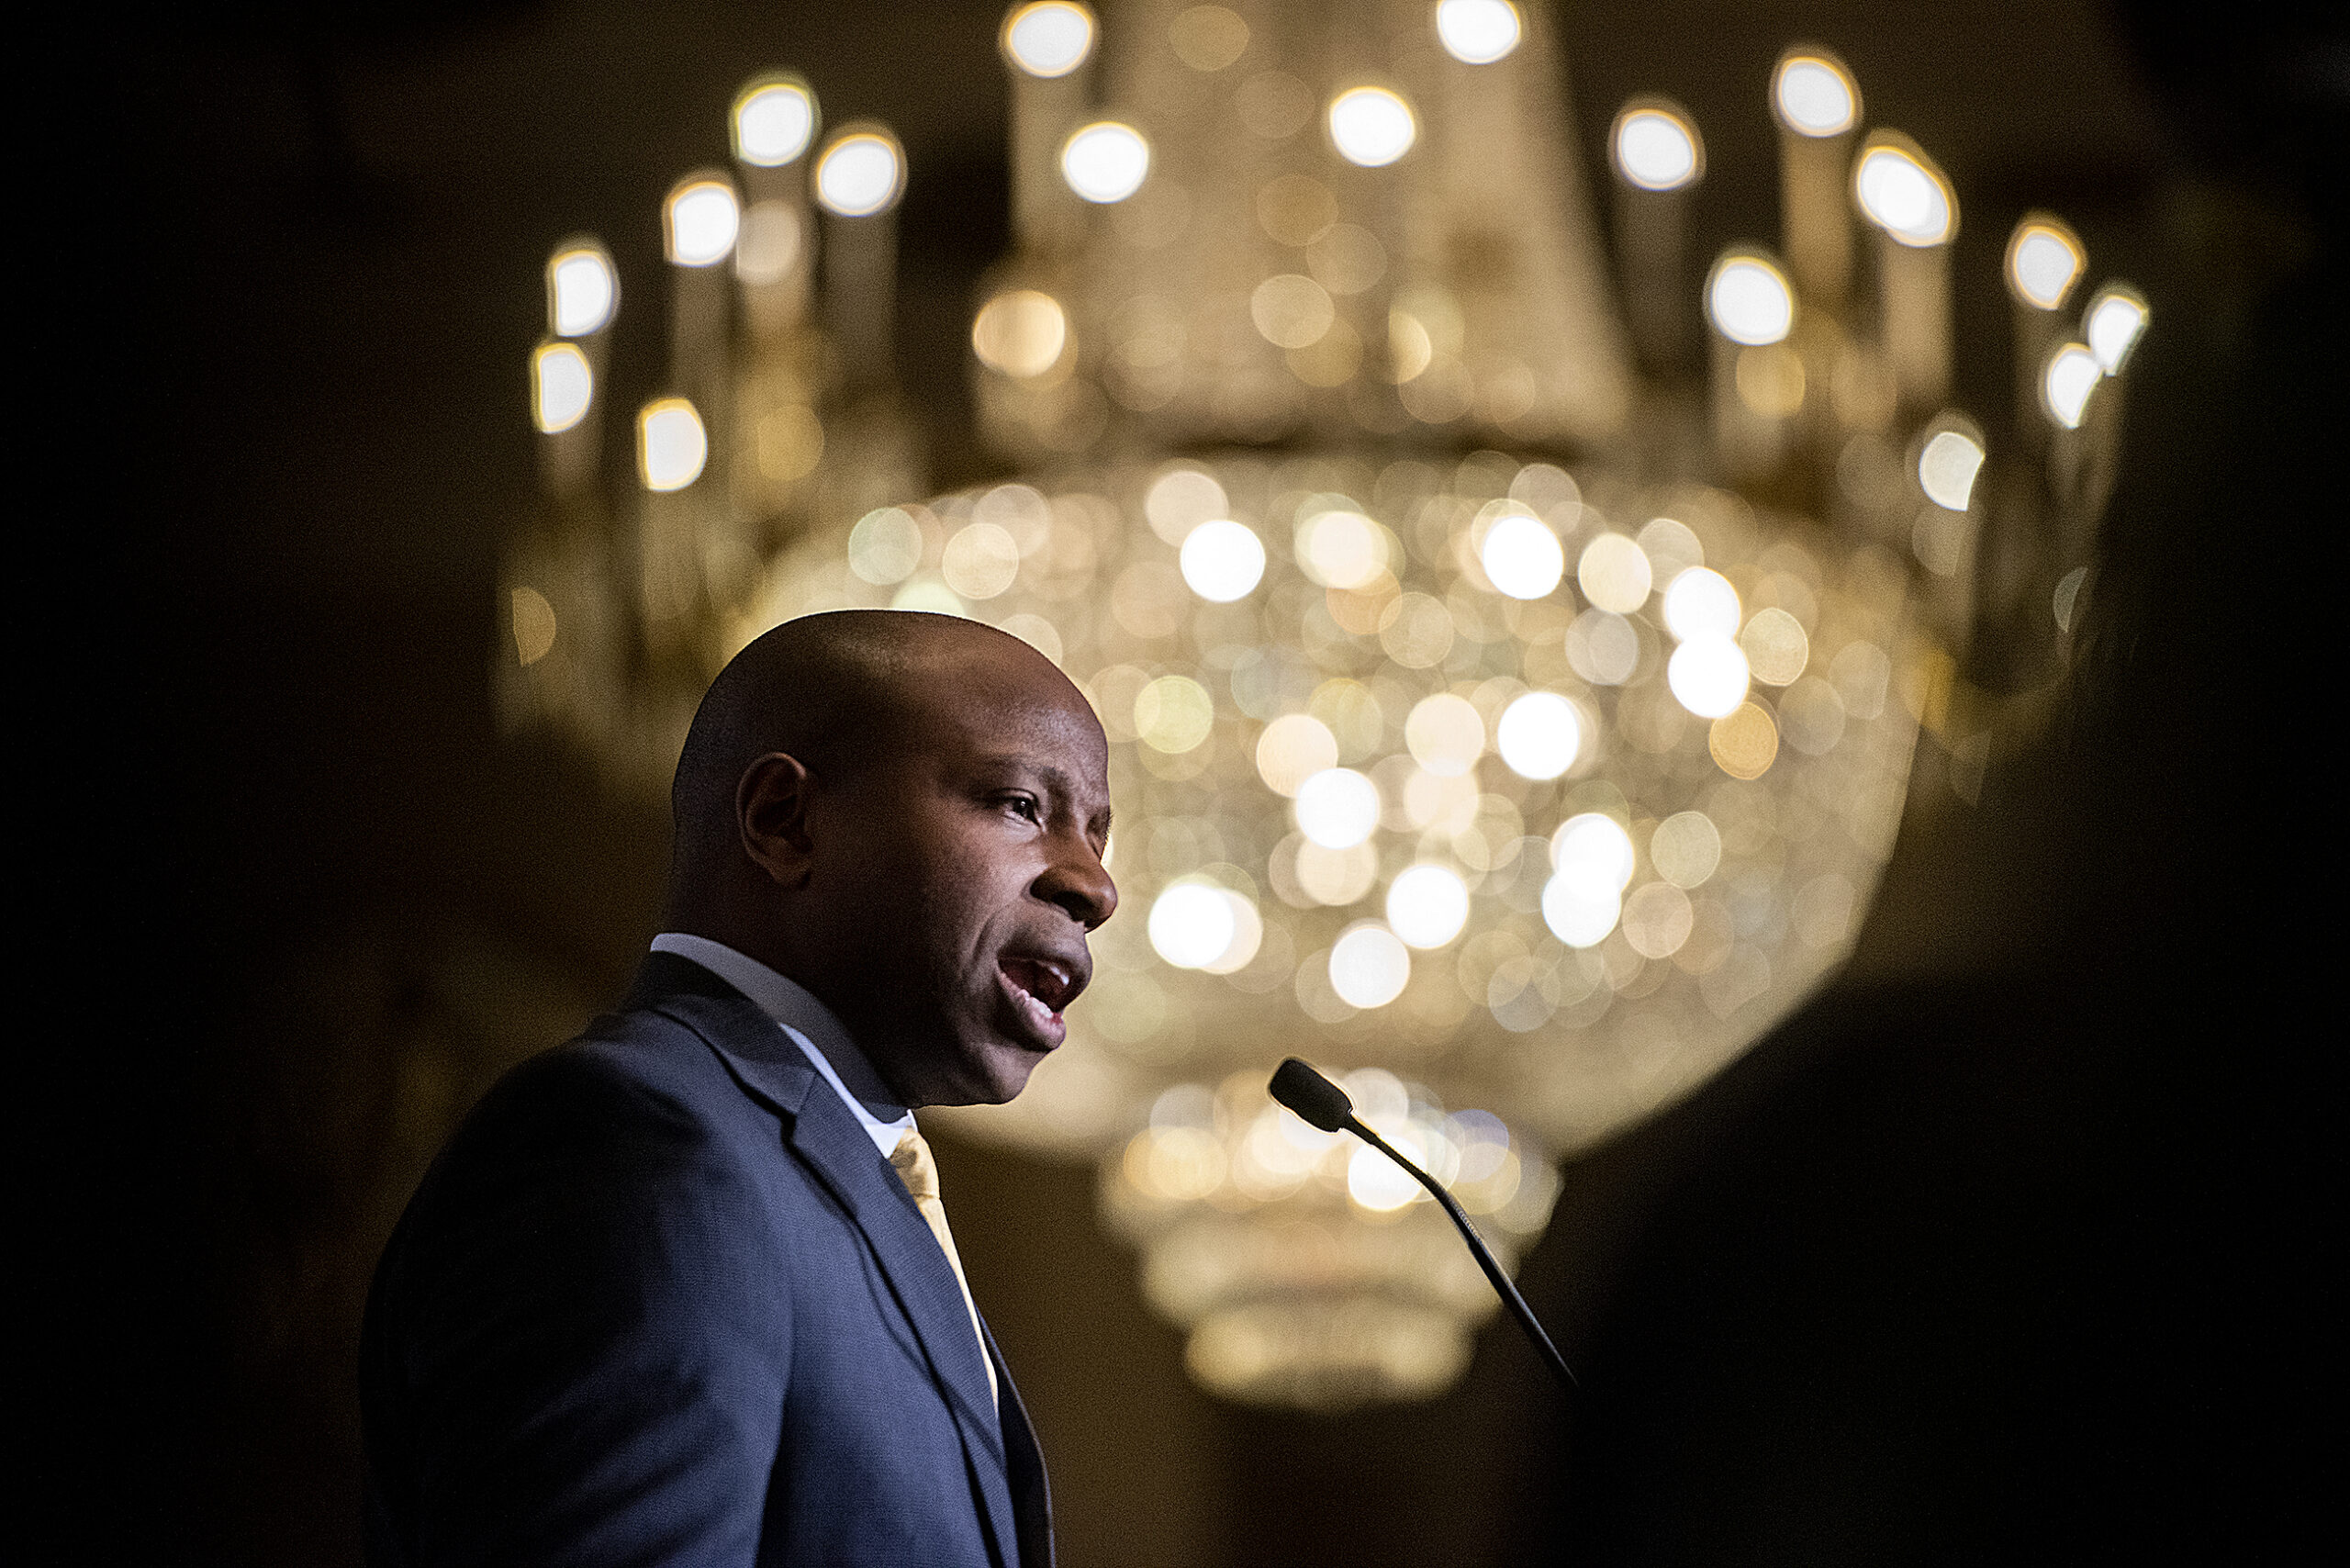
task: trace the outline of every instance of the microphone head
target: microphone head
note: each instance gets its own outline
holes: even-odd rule
[[[1274,1072],[1268,1087],[1273,1099],[1318,1130],[1334,1133],[1343,1130],[1353,1118],[1353,1107],[1350,1099],[1343,1090],[1303,1060],[1294,1057],[1285,1059]]]

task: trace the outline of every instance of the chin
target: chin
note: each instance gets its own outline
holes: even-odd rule
[[[1013,1100],[1024,1090],[1034,1070],[1046,1053],[998,1041],[989,1041],[966,1049],[963,1055],[964,1070],[957,1074],[952,1088],[953,1097],[935,1103],[960,1104],[1004,1104]]]

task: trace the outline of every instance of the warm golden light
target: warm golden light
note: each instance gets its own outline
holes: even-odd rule
[[[1036,290],[1022,289],[1002,293],[988,301],[974,319],[971,340],[975,354],[986,366],[1020,380],[1045,375],[1059,363],[1068,340],[1067,313],[1053,297]]]
[[[1435,25],[1439,41],[1450,57],[1468,64],[1486,64],[1505,59],[1516,49],[1522,38],[1523,25],[1517,7],[1507,0],[1440,0],[1435,8]]]
[[[2003,270],[2011,295],[2020,303],[2041,310],[2060,309],[2086,267],[2087,254],[2077,236],[2063,221],[2044,213],[2031,213],[2020,220],[2010,237]]]
[[[1730,636],[1716,633],[1689,638],[1674,652],[1667,666],[1668,684],[1675,699],[1693,714],[1715,720],[1734,711],[1748,695],[1751,673],[1744,652]]]
[[[1605,532],[1593,539],[1580,554],[1576,579],[1585,597],[1595,608],[1621,615],[1633,613],[1644,606],[1653,587],[1653,569],[1648,557],[1634,540],[1619,533]]]
[[[818,126],[816,98],[805,83],[789,75],[758,78],[744,86],[735,100],[732,119],[735,157],[743,162],[762,167],[778,167],[800,158],[811,143]]]
[[[2149,319],[2149,310],[2143,297],[2127,284],[2111,284],[2098,290],[2084,315],[2084,329],[2087,345],[2106,375],[2115,375],[2122,368],[2143,335]]]
[[[1002,25],[999,42],[1005,58],[1022,73],[1042,79],[1058,78],[1075,71],[1091,56],[1097,30],[1092,14],[1086,6],[1063,0],[1038,0],[1012,10]]]
[[[1693,121],[1675,106],[1638,99],[1617,115],[1610,137],[1611,154],[1618,174],[1629,184],[1645,190],[1671,191],[1694,184],[1703,174],[1703,144]]]
[[[554,434],[574,428],[584,419],[592,403],[595,378],[588,360],[579,348],[567,341],[542,343],[532,357],[532,411],[534,422],[542,433]]]
[[[1943,173],[1903,137],[1881,131],[1873,135],[1854,167],[1854,197],[1864,217],[1901,244],[1920,248],[1945,243],[1953,236],[1956,225],[1956,203]]]
[[[1650,843],[1650,858],[1660,877],[1684,890],[1697,888],[1712,877],[1722,857],[1722,840],[1717,825],[1702,812],[1689,811],[1674,814],[1658,824]]]
[[[1945,429],[1935,434],[1921,449],[1918,465],[1918,476],[1920,487],[1930,501],[1952,511],[1964,511],[1969,509],[1974,487],[1986,454],[1977,441],[1964,431]]]
[[[1368,1010],[1385,1006],[1400,996],[1409,980],[1411,967],[1409,950],[1395,934],[1378,923],[1363,922],[1348,929],[1332,947],[1328,962],[1329,980],[1340,999],[1355,1008]],[[1393,1170],[1392,1162],[1380,1161]]]
[[[1719,574],[1704,567],[1691,567],[1676,575],[1663,594],[1662,611],[1667,629],[1674,637],[1684,641],[1704,636],[1729,637],[1737,634],[1743,614],[1736,587]]]
[[[1342,157],[1361,167],[1382,167],[1393,163],[1409,151],[1417,137],[1417,124],[1410,105],[1399,95],[1383,87],[1360,86],[1342,92],[1332,100],[1326,117],[1331,140]]]
[[[1305,523],[1299,535],[1299,561],[1309,576],[1323,586],[1341,589],[1360,589],[1379,579],[1387,570],[1389,560],[1388,536],[1378,525],[1359,512],[1340,510],[1320,512]]]
[[[735,270],[740,280],[754,286],[768,286],[783,281],[803,256],[804,217],[793,202],[771,199],[753,203],[744,215],[734,252]]]
[[[1299,830],[1314,844],[1331,849],[1348,849],[1368,840],[1378,826],[1382,802],[1377,786],[1367,776],[1348,768],[1327,768],[1303,780],[1294,798],[1293,813]]]
[[[710,267],[726,259],[734,246],[740,225],[740,207],[733,184],[721,178],[690,175],[672,189],[664,207],[665,247],[667,259],[674,264],[694,267]]]
[[[895,137],[882,129],[845,129],[830,142],[816,162],[815,193],[819,204],[836,216],[850,217],[875,215],[893,207],[902,192],[904,174],[903,156]]]
[[[1505,764],[1521,777],[1537,780],[1555,779],[1568,771],[1580,755],[1583,745],[1583,720],[1573,702],[1556,692],[1536,691],[1516,698],[1505,709],[1495,728],[1495,746]]]
[[[1426,771],[1438,777],[1462,777],[1469,774],[1484,750],[1484,722],[1473,703],[1453,693],[1437,693],[1414,705],[1404,725],[1405,748]]]
[[[1489,523],[1479,549],[1480,565],[1497,589],[1513,599],[1523,600],[1543,599],[1555,589],[1564,575],[1564,551],[1556,534],[1538,518],[1522,510],[1506,512]]]
[[[1337,739],[1329,728],[1309,714],[1292,713],[1274,719],[1259,736],[1255,754],[1256,767],[1266,786],[1279,795],[1294,798],[1308,778],[1337,767],[1339,754]]]
[[[1329,330],[1335,319],[1335,308],[1327,292],[1309,276],[1285,273],[1263,280],[1250,295],[1250,317],[1261,335],[1275,345],[1290,349],[1306,348],[1318,342]]]
[[[535,664],[551,651],[559,631],[555,611],[543,595],[532,587],[515,587],[509,593],[509,622],[519,664],[526,667]]]
[[[1199,469],[1179,465],[1162,474],[1151,483],[1144,500],[1145,515],[1154,533],[1168,543],[1180,545],[1199,524],[1229,516],[1229,504],[1224,488],[1214,476]]]
[[[590,335],[607,326],[615,312],[618,296],[617,277],[610,256],[599,244],[569,244],[554,253],[546,266],[550,331],[556,337],[574,338]]]
[[[1214,520],[1198,524],[1186,537],[1180,550],[1179,564],[1185,581],[1201,599],[1218,603],[1233,602],[1248,596],[1262,578],[1267,564],[1267,554],[1258,535],[1243,524],[1228,520]]]
[[[1088,201],[1102,206],[1122,202],[1140,189],[1148,174],[1150,156],[1147,141],[1134,128],[1117,121],[1100,121],[1075,131],[1064,145],[1061,160],[1063,176],[1072,192]]]
[[[1752,678],[1764,684],[1785,688],[1801,678],[1809,663],[1809,640],[1801,622],[1783,608],[1772,607],[1757,612],[1738,635],[1739,645],[1748,659]]]
[[[1466,926],[1471,911],[1470,890],[1459,873],[1446,866],[1422,863],[1406,868],[1391,883],[1385,905],[1386,919],[1399,938],[1408,946],[1424,950],[1440,948],[1456,939]]]
[[[921,527],[911,515],[900,508],[889,507],[867,512],[850,532],[846,556],[851,569],[860,579],[877,586],[889,586],[902,582],[920,567],[925,545]]]
[[[1228,890],[1203,881],[1183,880],[1166,888],[1152,904],[1147,930],[1152,946],[1161,958],[1179,969],[1203,969],[1225,958],[1240,934],[1240,925]]]
[[[2083,420],[2089,399],[2105,373],[2095,355],[2083,343],[2066,342],[2054,349],[2047,361],[2042,380],[2042,407],[2050,418],[2065,429],[2076,429]]]
[[[1792,329],[1795,310],[1794,294],[1784,274],[1771,262],[1756,254],[1735,252],[1724,255],[1716,264],[1705,290],[1708,315],[1716,329],[1733,342],[1752,346],[1774,344],[1785,339]]]
[[[702,420],[691,402],[679,397],[655,400],[642,409],[638,420],[638,456],[640,476],[646,488],[659,493],[688,487],[701,475],[709,452]]]
[[[1801,50],[1783,55],[1774,74],[1771,99],[1779,120],[1789,129],[1809,138],[1827,138],[1847,132],[1859,121],[1861,97],[1853,79],[1840,61],[1822,52]]]
[[[1008,530],[993,522],[975,521],[957,531],[946,545],[941,561],[941,575],[948,587],[966,600],[983,600],[999,597],[1012,587],[1019,569],[1020,556],[1017,543]]]

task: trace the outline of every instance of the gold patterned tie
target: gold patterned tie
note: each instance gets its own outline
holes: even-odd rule
[[[901,1137],[889,1159],[936,1238],[961,1290],[979,1347],[982,1364],[987,1373],[992,1401],[1000,1402],[996,1374],[980,1329],[979,1316],[963,1271],[941,1199],[937,1170],[931,1148],[917,1130],[909,1129]]]

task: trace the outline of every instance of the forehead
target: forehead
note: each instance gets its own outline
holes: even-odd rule
[[[937,663],[912,674],[906,683],[901,718],[911,750],[952,765],[1034,765],[1067,774],[1074,787],[1106,797],[1108,747],[1101,726],[1087,700],[1055,667],[1023,645],[1015,651],[987,649]]]

